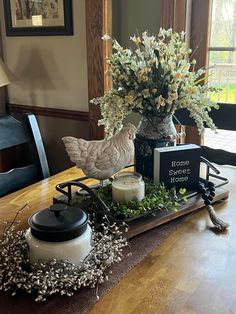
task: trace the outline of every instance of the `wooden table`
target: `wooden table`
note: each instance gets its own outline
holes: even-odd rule
[[[236,313],[236,230],[235,226],[236,220],[236,169],[231,167],[221,167],[221,174],[231,179],[228,187],[231,193],[228,201],[216,203],[215,208],[220,217],[231,224],[229,231],[219,235],[210,228],[211,223],[205,210],[200,210],[187,216],[183,222],[174,233],[170,236],[125,277],[97,304],[93,307],[90,313],[115,313],[119,314],[134,313],[156,313],[199,313],[203,314],[218,313]],[[30,214],[40,209],[47,208],[52,202],[52,197],[59,193],[54,189],[56,184],[78,178],[84,173],[74,167],[61,173],[21,190],[0,199],[0,221],[12,220],[17,210],[28,201],[31,208],[20,213],[21,227],[25,228],[27,224],[27,219]],[[0,228],[3,229],[5,224],[1,223]]]
[[[23,210],[20,215],[19,219],[21,220],[21,227],[26,229],[27,225],[27,220],[30,214],[47,207],[52,203],[52,197],[61,194],[55,190],[55,186],[60,183],[72,180],[84,176],[83,172],[75,167],[73,167],[47,179],[41,181],[30,186],[8,195],[4,197],[0,198],[0,233],[3,229],[3,221],[11,221],[14,217],[18,208],[23,207],[26,202],[29,202],[29,209]],[[88,180],[88,182],[93,182],[92,180]]]

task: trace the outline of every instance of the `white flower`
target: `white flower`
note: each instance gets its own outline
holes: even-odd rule
[[[139,45],[141,42],[141,40],[139,36],[137,38],[134,34],[133,38],[132,36],[130,36],[130,40],[132,41],[137,45]]]
[[[174,81],[175,79],[176,81],[181,79],[183,76],[181,73],[177,72],[174,77]]]
[[[128,95],[126,96],[125,97],[125,102],[130,103],[132,103],[134,98],[132,95]]]
[[[165,99],[161,96],[160,96],[156,98],[157,100],[157,104],[160,106],[158,107],[162,106],[165,106]]]
[[[148,98],[150,96],[150,92],[149,89],[144,89],[142,92],[142,94],[144,98]]]
[[[101,38],[103,40],[110,40],[111,38],[108,34],[104,34]]]
[[[187,33],[183,31],[181,32],[180,33],[181,40],[184,40],[184,38],[186,34]]]

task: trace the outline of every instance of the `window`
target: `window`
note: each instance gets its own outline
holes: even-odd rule
[[[209,74],[208,81],[210,85],[219,87],[223,90],[217,95],[215,94],[211,95],[211,99],[220,103],[236,104],[236,0],[212,0],[212,9],[210,19],[210,41],[208,50],[209,54],[208,56],[209,64]],[[226,130],[222,130],[220,129],[216,135],[208,129],[206,129],[204,141],[204,145],[217,149],[223,149],[232,152],[236,152],[236,143],[235,139],[236,135],[236,131]]]
[[[209,53],[209,76],[208,80],[210,85],[220,87],[223,91],[217,95],[212,95],[212,100],[222,103],[236,103],[236,0],[212,0],[211,27]]]

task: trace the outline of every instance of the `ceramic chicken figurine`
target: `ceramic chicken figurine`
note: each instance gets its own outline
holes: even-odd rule
[[[134,125],[130,124],[123,128],[120,132],[108,140],[93,141],[87,141],[83,139],[78,139],[70,136],[62,138],[71,161],[75,163],[78,168],[81,168],[88,177],[100,180],[104,180],[110,177],[118,171],[131,163],[134,159],[134,145],[133,140],[135,139],[136,129]]]

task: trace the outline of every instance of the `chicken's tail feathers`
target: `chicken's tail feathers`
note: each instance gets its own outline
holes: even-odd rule
[[[76,137],[66,136],[68,137],[63,137],[62,140],[64,142],[66,149],[71,161],[75,163],[78,167],[83,167],[85,163],[86,157],[87,145],[88,145],[86,140],[75,138]]]

